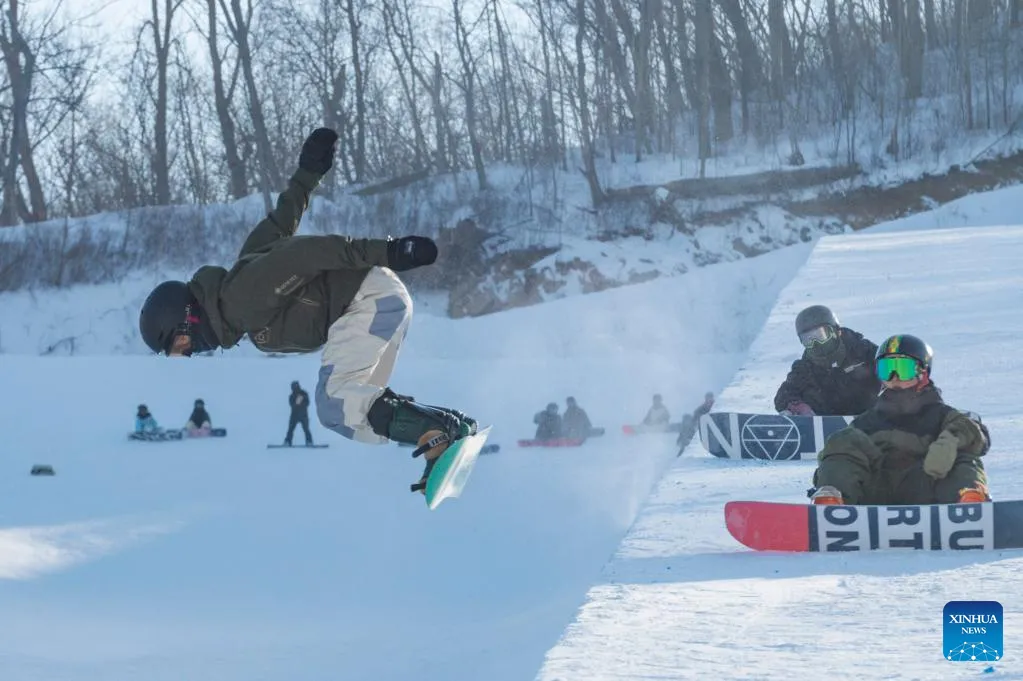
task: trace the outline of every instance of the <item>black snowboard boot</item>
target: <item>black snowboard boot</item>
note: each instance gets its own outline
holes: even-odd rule
[[[397,442],[416,446],[412,457],[424,455],[426,466],[421,481],[411,486],[412,492],[419,491],[425,493],[425,484],[435,462],[453,441],[477,433],[477,422],[459,411],[416,403],[412,397],[397,394],[388,388],[372,405],[367,415],[367,420],[375,433]]]

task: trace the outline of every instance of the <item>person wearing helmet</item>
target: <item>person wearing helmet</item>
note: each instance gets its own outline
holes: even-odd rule
[[[143,303],[139,323],[142,339],[153,352],[170,356],[186,356],[235,346],[246,336],[260,352],[301,353],[321,350],[321,365],[315,396],[317,415],[324,426],[351,440],[379,445],[389,440],[418,446],[414,455],[425,454],[426,470],[414,491],[424,491],[425,480],[435,461],[453,440],[476,432],[476,422],[455,410],[421,404],[390,389],[388,383],[414,309],[408,290],[395,273],[435,263],[438,247],[429,237],[410,236],[394,239],[357,239],[337,234],[294,236],[312,193],[332,166],[338,134],[329,128],[318,128],[304,140],[295,171],[272,212],[251,231],[230,269],[211,265],[200,267],[188,282],[166,281],[157,286]]]
[[[313,442],[309,426],[308,413],[309,397],[307,392],[302,389],[298,381],[292,381],[291,386],[291,393],[289,397],[290,414],[289,423],[285,440],[285,445],[292,446],[293,433],[297,425],[301,424],[304,434],[306,446],[311,446]]]
[[[669,410],[664,406],[661,394],[654,394],[652,400],[652,404],[641,424],[649,430],[665,430],[669,427],[670,417]]]
[[[797,335],[804,348],[802,356],[793,363],[787,376],[776,392],[774,404],[778,413],[801,415],[857,415],[869,409],[876,401],[881,385],[874,371],[874,356],[878,347],[858,333],[842,326],[834,313],[824,305],[813,305],[803,310],[797,315],[795,326]]]
[[[593,429],[589,418],[586,412],[577,403],[574,397],[566,397],[566,410],[562,416],[562,432],[564,437],[574,439],[586,439],[590,434]]]
[[[140,434],[153,434],[158,433],[160,429],[154,417],[148,409],[147,405],[141,403],[137,408],[137,412],[135,422],[135,433]]]
[[[205,408],[204,400],[200,399],[196,399],[191,413],[185,427],[190,436],[208,435],[212,427],[211,419]]]
[[[876,373],[884,388],[874,406],[854,419],[848,427],[832,435],[818,456],[818,466],[812,479],[816,489],[811,495],[814,504],[939,504],[983,502],[989,500],[986,476],[981,458],[990,448],[990,435],[978,416],[947,406],[932,379],[933,351],[923,340],[910,334],[888,337],[876,354]]]
[[[535,440],[546,442],[556,440],[562,438],[562,419],[558,412],[558,405],[552,402],[547,405],[545,410],[537,413],[534,417],[534,422],[537,426]]]

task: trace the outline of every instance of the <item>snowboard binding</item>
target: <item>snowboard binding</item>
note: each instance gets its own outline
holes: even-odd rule
[[[421,443],[412,453],[412,457],[416,458],[434,450],[437,450],[435,455],[426,459],[426,464],[424,472],[419,482],[410,485],[410,492],[421,492],[425,494],[426,484],[430,474],[441,453],[445,450],[452,440],[447,434],[439,431],[430,431],[420,439]]]
[[[368,410],[367,419],[375,433],[397,442],[415,445],[412,457],[426,456],[426,468],[420,481],[410,486],[412,492],[425,492],[426,482],[435,462],[454,441],[477,432],[477,422],[459,411],[417,403],[409,396],[400,395],[387,388]]]

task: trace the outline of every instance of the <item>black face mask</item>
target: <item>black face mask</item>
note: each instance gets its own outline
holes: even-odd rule
[[[841,362],[845,357],[845,347],[840,336],[836,336],[823,343],[819,343],[807,348],[807,354],[812,361],[819,364],[830,364],[836,362]]]

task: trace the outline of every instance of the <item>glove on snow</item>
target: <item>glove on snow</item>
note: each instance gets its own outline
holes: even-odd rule
[[[434,241],[428,237],[410,236],[397,239],[389,240],[387,246],[387,266],[394,271],[403,271],[434,263],[438,254],[438,250]]]
[[[946,429],[939,436],[929,447],[923,462],[923,469],[931,478],[940,479],[945,477],[951,469],[957,456],[959,443],[957,436]]]
[[[335,131],[328,128],[318,128],[307,137],[303,145],[299,159],[299,168],[321,175],[325,175],[331,169],[335,152],[335,144],[339,136]]]
[[[792,402],[787,405],[787,411],[791,414],[805,416],[813,416],[814,412],[810,406],[802,402]]]

